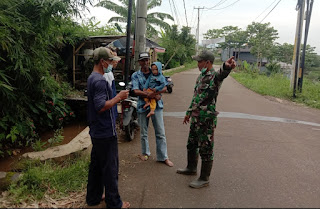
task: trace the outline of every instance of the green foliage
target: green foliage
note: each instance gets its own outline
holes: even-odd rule
[[[38,139],[34,141],[31,145],[31,146],[34,151],[43,151],[45,149],[45,145],[48,143],[46,142],[41,141],[41,139]]]
[[[306,105],[311,107],[320,109],[320,84],[319,80],[318,82],[311,81],[308,79],[304,79],[303,83],[302,92],[303,93],[297,93],[295,101],[301,103],[306,104]]]
[[[238,63],[237,70],[242,71],[240,72],[244,72],[248,74],[251,74],[251,76],[255,76],[254,75],[259,73],[259,69],[257,65],[258,64],[250,64],[245,61],[241,61],[243,62]]]
[[[306,73],[306,77],[310,80],[314,82],[320,82],[320,67],[316,68],[311,68],[311,70]]]
[[[82,22],[81,27],[81,31],[82,29],[85,35],[90,36],[109,35],[126,35],[121,31],[119,32],[118,26],[114,25],[107,24],[103,26],[99,26],[99,25],[101,22],[100,21],[96,22],[95,16],[91,18]]]
[[[247,41],[247,31],[243,31],[239,28],[236,26],[224,26],[223,28],[219,29],[210,29],[204,34],[204,38],[207,39],[213,39],[225,37],[225,42],[221,43],[219,43],[220,47],[220,48],[224,49],[229,48],[239,48],[243,46]]]
[[[39,200],[43,198],[46,192],[50,192],[50,196],[54,198],[64,196],[69,193],[78,191],[85,188],[85,183],[87,179],[89,164],[89,159],[82,157],[78,157],[74,159],[68,159],[61,165],[57,164],[52,161],[47,161],[43,163],[38,161],[29,161],[25,162],[25,169],[21,178],[18,182],[11,185],[9,191],[11,199],[12,198],[18,203],[29,200]]]
[[[179,32],[177,25],[173,25],[171,29],[161,33],[160,45],[165,48],[166,48],[166,52],[162,54],[159,54],[159,61],[160,61],[165,64],[165,68],[174,68],[184,64],[185,63],[190,62],[192,61],[192,57],[195,53],[195,49],[194,47],[196,42],[194,37],[192,36],[190,30],[192,30],[188,27],[183,27]]]
[[[223,63],[223,61],[219,58],[221,57],[218,57],[215,55],[214,65],[222,65]]]
[[[315,47],[311,47],[310,45],[307,45],[306,48],[305,64],[305,68],[306,70],[310,70],[315,67],[320,67],[320,55],[317,55],[315,52]],[[303,49],[303,44],[302,47]]]
[[[267,75],[273,74],[282,73],[282,70],[280,64],[279,64],[276,62],[271,62],[266,65],[267,71]]]
[[[49,139],[48,140],[49,146],[51,147],[56,145],[62,142],[64,138],[64,136],[62,136],[63,131],[62,127],[61,129],[57,129],[54,134],[54,136]]]
[[[62,90],[59,83],[52,77],[60,66],[61,59],[57,53],[67,44],[73,44],[84,37],[86,33],[80,32],[75,32],[81,27],[71,19],[73,15],[79,16],[79,7],[83,8],[85,4],[92,1],[63,0],[59,1],[43,0],[1,0],[0,5],[0,99],[0,131],[1,135],[0,140],[0,154],[5,155],[4,151],[11,155],[11,148],[24,146],[38,140],[38,133],[48,128],[55,127],[60,127],[64,121],[69,120],[71,111],[69,107],[65,106],[63,99],[64,92]],[[56,105],[50,105],[50,101]]]
[[[123,28],[127,27],[126,26],[128,14],[129,1],[125,0],[120,0],[120,5],[108,0],[102,0],[97,4],[94,6],[99,7],[103,7],[107,9],[108,10],[115,12],[115,13],[120,16],[112,17],[109,19],[108,23],[112,23],[115,22],[118,29],[120,33],[123,33]],[[155,27],[156,26],[166,30],[170,29],[170,25],[164,21],[167,19],[170,20],[174,20],[172,16],[168,14],[159,12],[151,12],[153,13],[148,12],[147,15],[147,37],[151,38],[155,35],[158,35],[158,32]],[[135,11],[136,13],[136,6],[135,1],[132,1],[132,6],[131,29],[131,34],[135,33],[134,32],[135,22],[136,16]],[[148,0],[147,10],[149,11],[150,10],[156,7],[161,5],[162,1],[163,0]],[[118,23],[125,24],[122,28]]]
[[[248,88],[258,93],[263,95],[267,95],[281,98],[290,99],[290,80],[289,80],[282,75],[280,74],[275,74],[269,77],[265,75],[261,75],[255,74],[257,75],[253,76],[250,74],[243,72],[239,72],[237,73],[233,73],[231,74],[233,78],[234,78],[239,82]]]
[[[251,49],[251,53],[255,54],[257,58],[257,64],[262,58],[266,57],[269,58],[272,54],[272,50],[274,42],[278,37],[278,32],[274,28],[270,26],[270,23],[265,23],[265,24],[254,22],[252,24],[247,26],[248,40],[249,44],[252,48]]]
[[[163,71],[163,75],[166,76],[172,76],[173,74],[181,72],[192,69],[197,68],[197,62],[195,61],[190,62],[192,63],[186,63],[183,68],[180,68],[169,72],[167,71]]]
[[[256,75],[249,74],[245,72],[237,72],[230,75],[239,82],[248,88],[258,93],[263,95],[267,95],[284,99],[290,100],[307,105],[308,106],[320,109],[320,82],[313,82],[304,78],[303,89],[302,93],[297,93],[297,98],[292,98],[292,90],[290,87],[290,80],[281,74],[273,74],[270,76],[256,74]]]
[[[275,44],[272,49],[272,59],[283,62],[289,64],[293,63],[292,62],[292,58],[293,56],[294,46],[291,44],[285,43],[281,45],[282,44],[276,43]]]

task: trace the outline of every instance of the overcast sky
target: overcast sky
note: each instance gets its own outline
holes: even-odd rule
[[[196,32],[198,10],[194,7],[207,8],[215,7],[211,10],[205,9],[200,9],[200,40],[204,39],[202,35],[210,29],[216,29],[231,25],[244,29],[254,21],[257,22],[263,21],[262,23],[270,22],[273,27],[278,31],[279,37],[276,41],[282,44],[282,43],[286,42],[294,45],[294,42],[298,12],[294,9],[296,9],[297,0],[281,0],[280,2],[268,16],[267,15],[280,0],[184,0],[164,0],[161,6],[150,11],[153,12],[162,12],[170,14],[175,18],[174,22],[170,21],[167,23],[176,24],[180,26],[187,26],[191,27],[191,31],[194,35]],[[316,47],[316,52],[320,55],[320,14],[319,12],[320,4],[319,0],[314,0],[313,8],[308,38],[308,43],[312,46]],[[116,14],[103,8],[92,8],[90,16],[94,16],[104,24],[108,21],[110,17],[117,16]],[[219,3],[221,5],[213,7]],[[113,2],[118,2],[117,0]]]

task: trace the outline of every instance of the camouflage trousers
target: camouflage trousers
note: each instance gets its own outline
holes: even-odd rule
[[[197,117],[192,117],[191,120],[190,125],[190,129],[187,146],[188,151],[192,151],[199,152],[199,153],[201,157],[202,161],[212,161],[214,158],[214,151],[213,153],[214,145],[214,130],[216,126],[216,119],[208,118],[202,120]]]

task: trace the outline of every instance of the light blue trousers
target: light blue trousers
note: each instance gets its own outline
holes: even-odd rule
[[[163,109],[156,108],[158,109],[155,110],[155,114],[151,116],[152,122],[154,127],[156,140],[156,149],[157,161],[164,161],[168,159],[167,152],[167,148],[165,132],[164,124],[163,119]],[[141,142],[142,154],[151,155],[149,147],[148,136],[148,132],[149,118],[147,118],[147,114],[150,112],[148,111],[142,113],[138,113],[138,116],[140,128],[140,134]]]

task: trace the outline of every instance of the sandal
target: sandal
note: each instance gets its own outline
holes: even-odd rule
[[[149,158],[149,156],[145,154],[143,155],[139,155],[140,160],[145,161],[147,161]]]

